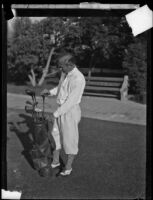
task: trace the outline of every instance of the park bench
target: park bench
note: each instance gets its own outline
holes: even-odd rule
[[[127,99],[128,91],[128,76],[124,75],[122,71],[120,70],[105,69],[96,68],[89,70],[89,68],[79,68],[80,71],[84,74],[86,81],[86,85],[85,90],[83,95],[85,96],[89,96],[108,97],[113,97],[117,98],[121,100],[125,100]],[[51,76],[50,74],[47,79],[49,78],[49,80],[47,82],[52,85],[57,85],[59,80],[60,79],[54,76],[56,75]]]
[[[80,70],[85,76],[86,81],[86,85],[84,93],[84,96],[94,96],[113,97],[117,98],[121,100],[126,100],[128,93],[128,76],[122,74],[124,73],[120,70],[101,69],[97,68],[89,70],[88,68],[80,68]],[[98,76],[95,75],[98,74]]]

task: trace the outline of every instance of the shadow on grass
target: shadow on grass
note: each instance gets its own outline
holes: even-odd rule
[[[30,152],[31,152],[32,149],[34,144],[35,144],[34,139],[34,123],[32,117],[22,113],[22,114],[17,115],[24,120],[23,121],[17,122],[9,122],[7,123],[11,125],[10,130],[14,132],[16,132],[15,133],[19,139],[24,149],[21,153],[25,158],[28,162],[30,166],[34,169],[35,169],[33,163]],[[62,157],[60,157],[60,162],[61,164],[59,168],[59,172],[60,170],[61,172],[64,167],[65,166]],[[26,131],[25,132],[23,127],[20,126],[25,125],[28,130]],[[53,149],[52,150],[53,152]],[[58,174],[57,175],[58,177]]]
[[[139,199],[144,196],[145,188],[145,157],[146,153],[145,148],[146,147],[145,140],[146,135],[145,132],[145,126],[127,124],[98,120],[87,118],[82,118],[79,126],[80,136],[80,141],[79,154],[75,162],[72,175],[68,178],[68,182],[65,178],[50,179],[45,180],[37,178],[34,180],[30,173],[26,173],[26,179],[29,183],[24,186],[26,186],[24,194],[24,198],[28,200],[27,195],[31,196],[35,196],[36,199],[41,199],[50,197],[54,199],[58,199],[62,197],[68,199],[78,198],[87,199],[90,195],[90,199],[113,199],[109,196],[119,199],[137,199],[134,197],[139,197]],[[33,133],[33,127],[32,118],[24,114],[21,114],[21,110],[14,112],[19,114],[19,119],[12,116],[11,121],[17,124],[25,123],[29,128],[28,130],[20,126],[15,132],[18,136],[24,146],[24,150],[29,149],[30,134]],[[53,177],[58,176],[61,169],[58,168],[54,170]],[[38,179],[39,183],[37,185],[36,183]],[[65,158],[63,154],[61,158]],[[28,171],[24,169],[25,173]],[[45,182],[45,188],[43,187]],[[34,188],[34,191],[30,188]]]
[[[25,120],[21,122],[15,122],[17,123],[11,122],[7,123],[11,125],[10,130],[14,132],[15,132],[21,143],[24,149],[21,153],[26,159],[32,168],[34,169],[33,163],[31,157],[30,152],[32,148],[34,143],[33,138],[33,125],[32,118],[30,116],[23,114],[19,114],[19,117],[23,118]],[[28,129],[26,132],[19,126],[23,124],[26,125]]]

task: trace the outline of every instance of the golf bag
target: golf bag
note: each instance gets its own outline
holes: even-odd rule
[[[43,97],[43,111],[37,107],[38,103],[39,102],[36,102],[35,92],[29,89],[27,91],[26,89],[26,94],[30,95],[32,97],[33,103],[30,105],[33,107],[30,107],[26,105],[25,108],[26,112],[28,113],[32,113],[33,123],[34,129],[33,134],[33,138],[34,144],[32,149],[31,152],[30,152],[33,163],[34,168],[37,170],[41,177],[42,176],[50,176],[52,173],[51,167],[50,166],[52,158],[52,153],[55,148],[55,142],[51,133],[53,125],[53,122],[47,118],[45,117],[44,108],[44,104],[45,96],[41,96]],[[29,102],[26,103],[30,104]]]

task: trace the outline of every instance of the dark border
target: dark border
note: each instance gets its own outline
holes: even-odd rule
[[[2,178],[2,184],[1,188],[6,189],[7,189],[7,175],[6,146],[6,142],[7,120],[7,84],[6,86],[7,80],[7,67],[6,69],[7,63],[7,24],[4,15],[3,9],[1,9],[2,15],[1,13],[2,19],[2,72],[2,116],[1,114],[2,120],[2,135],[1,133],[2,141],[1,149],[2,161],[2,168],[1,172]],[[151,150],[152,144],[152,112],[151,113],[152,107],[152,77],[151,79],[152,71],[152,63],[151,59],[152,47],[152,29],[148,31],[148,58],[147,60],[148,64],[147,73],[148,75],[147,84],[147,135],[146,140],[147,138],[147,149],[146,154],[147,152],[146,171],[146,200],[151,200],[152,198],[152,181],[151,177],[152,173],[151,169],[152,159],[152,148]],[[64,15],[65,16],[80,15],[80,14],[84,16],[101,16],[101,11],[93,10],[95,11],[89,10],[83,10],[79,11],[78,9],[71,11],[71,9],[67,10],[63,10],[59,9],[58,10],[54,11],[50,14],[53,16],[60,16]],[[23,15],[33,16],[28,12],[30,11],[26,11],[20,10],[18,9],[17,14],[23,16]],[[43,16],[44,11],[36,10],[34,11],[33,11],[35,16]],[[122,15],[127,13],[129,12],[128,10],[124,10],[123,12],[114,11],[114,13],[117,13]],[[142,6],[150,2],[146,1],[142,1],[144,2],[140,4]],[[139,3],[137,0],[136,4]],[[64,4],[64,1],[61,3]],[[129,3],[133,3],[135,2],[131,2]],[[23,1],[19,2],[22,3]],[[114,2],[117,3],[119,2]]]
[[[6,145],[7,139],[6,141],[7,135],[7,98],[7,61],[7,23],[4,17],[4,12],[2,8],[1,9],[1,15],[2,19],[1,23],[2,31],[2,47],[1,45],[2,52],[1,57],[2,55],[2,80],[2,88],[1,86],[2,92],[2,101],[1,118],[2,126],[1,124],[2,129],[1,136],[2,141],[1,148],[2,163],[1,176],[2,176],[1,181],[1,188],[3,189],[7,189],[7,168],[6,151]]]
[[[147,149],[146,150],[146,198],[147,200],[151,200],[152,198],[152,58],[151,60],[152,56],[152,32],[153,32],[151,28],[149,31],[148,29],[148,33],[147,56],[147,128],[146,145]]]

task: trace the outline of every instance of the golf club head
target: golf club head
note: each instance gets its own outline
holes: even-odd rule
[[[45,93],[40,95],[42,96],[40,97],[44,98],[48,96],[49,94],[50,93]]]
[[[33,106],[37,106],[38,104],[38,102],[33,103],[29,101],[25,101],[27,102],[25,103]]]
[[[31,96],[35,96],[35,91],[34,91],[30,89],[27,89],[25,90],[26,94],[27,94]]]
[[[31,106],[25,106],[25,111],[28,113],[32,113],[33,111],[33,107]]]
[[[33,105],[33,103],[29,101],[26,101],[26,104]]]

